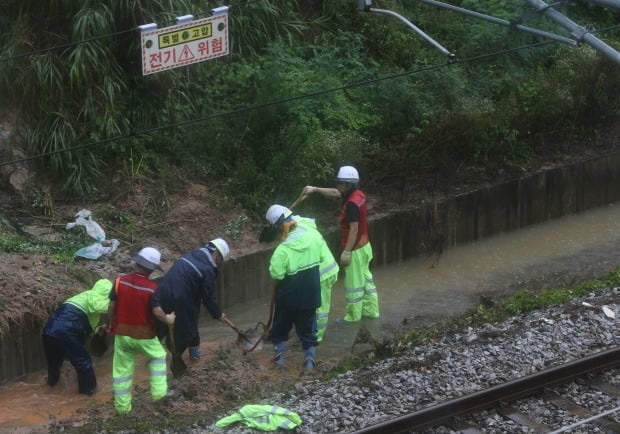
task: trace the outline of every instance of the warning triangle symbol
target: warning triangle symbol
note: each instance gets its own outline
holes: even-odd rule
[[[186,61],[190,60],[195,59],[195,57],[188,45],[185,45],[182,50],[182,51],[178,60],[181,61]]]

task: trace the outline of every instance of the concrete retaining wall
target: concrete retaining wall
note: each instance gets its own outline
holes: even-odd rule
[[[465,193],[449,199],[423,204],[414,210],[373,218],[370,225],[375,267],[404,260],[425,253],[439,252],[452,246],[468,242],[616,202],[620,200],[619,176],[620,164],[620,153],[611,155],[513,180],[502,184]],[[269,293],[268,263],[271,251],[265,250],[236,259],[227,264],[218,282],[218,300],[223,307],[230,306],[242,301],[265,299]],[[12,329],[0,339],[0,383],[45,367],[40,334],[42,325],[26,317],[21,327]],[[336,232],[325,235],[334,252],[339,252]]]

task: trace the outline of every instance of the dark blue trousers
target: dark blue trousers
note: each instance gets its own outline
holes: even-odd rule
[[[64,359],[68,359],[75,369],[77,374],[79,393],[91,395],[95,392],[97,383],[91,357],[85,347],[86,339],[92,331],[85,314],[76,307],[69,304],[63,304],[50,318],[43,331],[43,342],[48,371],[48,383],[51,387],[59,381],[60,372]]]
[[[288,340],[291,329],[295,325],[295,330],[297,335],[301,341],[304,349],[318,345],[317,334],[316,309],[308,310],[290,310],[279,308],[276,304],[274,315],[273,325],[270,334],[270,339],[272,343],[277,344]]]

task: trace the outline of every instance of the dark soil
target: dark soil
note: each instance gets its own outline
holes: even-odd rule
[[[177,256],[229,231],[232,222],[240,222],[241,208],[223,204],[213,186],[190,182],[162,196],[160,188],[151,185],[145,180],[135,179],[130,185],[111,182],[117,193],[103,201],[74,202],[48,194],[44,207],[33,208],[0,177],[0,204],[6,230],[13,228],[42,237],[53,237],[63,230],[66,223],[73,221],[75,213],[83,208],[89,209],[107,232],[107,237],[126,240],[112,257],[95,261],[79,260],[70,265],[56,261],[51,256],[5,253],[0,254],[0,330],[6,330],[19,323],[29,313],[44,320],[52,309],[70,295],[84,289],[98,278],[114,276],[127,269],[131,254],[147,243],[159,246],[164,256],[164,269],[170,266]],[[203,418],[220,408],[229,408],[249,397],[257,397],[280,388],[294,389],[300,378],[299,364],[292,363],[286,371],[273,370],[269,359],[270,351],[240,357],[229,350],[214,348],[215,357],[191,367],[188,376],[171,384],[179,394],[165,406],[156,406],[148,402],[148,393],[135,393],[133,415],[121,422],[114,414],[112,404],[84,409],[69,420],[54,422],[52,428],[57,429],[86,424],[91,427],[116,426],[138,426],[141,420],[155,414],[165,416],[159,420],[174,424]],[[368,192],[371,214],[382,214],[432,198],[436,199],[554,167],[593,158],[620,149],[618,142],[620,123],[607,127],[605,134],[565,144],[552,153],[536,155],[523,167],[492,164],[482,170],[455,168],[448,174],[426,173],[412,174],[412,182],[405,188],[396,189],[393,185],[372,183],[362,187]],[[233,237],[227,236],[236,257],[260,248],[257,238],[263,223],[243,221]],[[311,377],[315,378],[332,366],[336,361],[323,363]],[[553,286],[555,282],[547,277],[544,285]]]

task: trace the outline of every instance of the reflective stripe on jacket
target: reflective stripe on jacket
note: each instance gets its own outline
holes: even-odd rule
[[[204,247],[185,254],[175,261],[162,280],[159,288],[151,300],[151,307],[161,307],[165,313],[176,312],[176,317],[174,325],[175,343],[177,351],[183,350],[192,344],[198,334],[198,325],[201,303],[205,306],[212,318],[217,319],[221,317],[222,313],[216,298],[216,280],[218,276],[218,269],[209,251]],[[160,338],[167,334],[166,328],[160,334]]]
[[[329,247],[318,230],[314,219],[293,215],[292,219],[296,221],[298,225],[310,228],[318,232],[323,240],[321,248],[321,260],[319,274],[320,272],[320,281],[322,282],[339,273],[339,267]]]
[[[289,232],[287,238],[279,244],[271,257],[269,271],[272,278],[278,281],[276,304],[284,309],[295,310],[307,310],[319,308],[321,302],[319,272],[319,266],[321,262],[321,244],[323,240],[319,232],[297,224],[295,229]]]
[[[267,405],[256,405],[250,404],[242,407],[239,411],[216,422],[215,426],[221,428],[239,422],[249,427],[265,431],[274,431],[280,429],[291,430],[301,425],[302,423],[301,417],[296,413],[282,407]]]
[[[115,308],[114,319],[111,332],[115,334],[132,337],[138,339],[149,339],[155,337],[155,318],[150,307],[150,301],[157,288],[157,283],[151,280],[147,277],[138,273],[127,274],[116,279],[114,288],[115,298]]]

